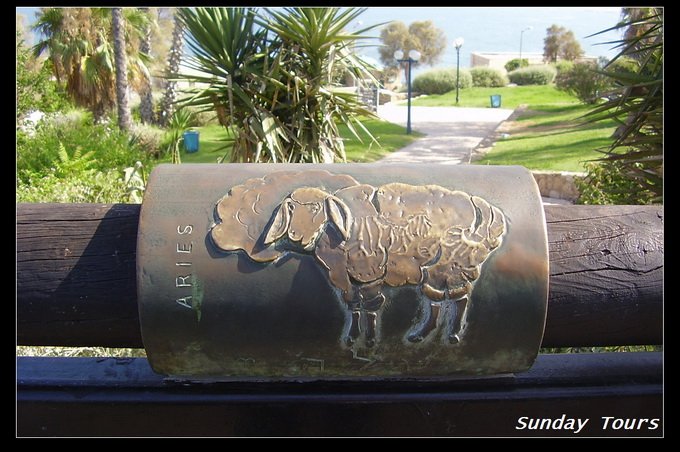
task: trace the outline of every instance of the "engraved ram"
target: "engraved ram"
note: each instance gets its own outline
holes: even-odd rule
[[[212,239],[217,246],[226,251],[244,250],[254,261],[273,262],[286,250],[312,254],[327,272],[330,282],[351,312],[344,336],[347,346],[354,343],[363,335],[366,346],[374,345],[378,328],[378,315],[385,301],[384,287],[416,286],[422,303],[422,316],[405,338],[412,343],[426,339],[443,322],[439,320],[442,300],[456,301],[455,315],[446,323],[448,341],[458,342],[464,332],[467,301],[482,265],[490,253],[500,245],[505,228],[505,218],[500,210],[479,197],[433,185],[417,186],[394,182],[378,187],[359,183],[349,176],[333,175],[324,171],[313,171],[329,175],[319,178],[307,171],[302,178],[286,173],[282,176],[251,179],[242,186],[234,187],[216,206],[221,222],[212,229]],[[286,185],[288,195],[275,206],[271,208],[272,188],[280,189]],[[253,203],[246,202],[249,195]]]

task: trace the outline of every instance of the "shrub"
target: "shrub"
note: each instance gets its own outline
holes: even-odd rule
[[[635,59],[628,57],[620,57],[615,60],[611,63],[607,65],[605,70],[610,74],[625,75],[636,74],[639,69],[639,63]]]
[[[521,58],[521,62],[519,58],[514,58],[516,59],[509,60],[504,66],[504,67],[508,73],[520,68],[524,67],[528,67],[529,65],[528,59]]]
[[[470,73],[472,78],[472,85],[475,87],[505,87],[508,83],[508,78],[500,70],[491,68],[480,67],[470,69]]]
[[[625,165],[618,161],[605,161],[601,162],[589,162],[585,164],[587,175],[583,180],[577,180],[577,186],[581,195],[577,201],[578,204],[598,205],[603,204],[651,204],[654,200],[654,193],[650,190],[641,190],[637,182],[627,177]]]
[[[17,122],[21,123],[23,118],[31,111],[38,110],[46,113],[56,111],[66,107],[71,104],[66,95],[56,82],[52,80],[52,62],[47,60],[36,68],[38,64],[32,56],[30,49],[25,46],[22,41],[18,40],[16,46],[16,100]]]
[[[413,90],[423,94],[443,94],[456,89],[456,69],[439,69],[426,72],[416,77],[413,81]],[[464,69],[460,71],[460,89],[469,88],[472,84],[472,78],[469,72]]]
[[[537,66],[533,67],[523,68],[515,70],[508,74],[510,81],[518,85],[546,85],[551,84],[557,71],[551,66]]]
[[[130,133],[130,144],[136,147],[146,154],[157,159],[163,152],[164,148],[166,145],[166,131],[156,126],[145,124],[136,123],[131,126]]]
[[[557,75],[558,75],[569,70],[574,66],[574,62],[572,61],[562,60],[553,64],[554,69],[555,68]]]
[[[54,169],[45,174],[30,173],[25,179],[18,181],[16,192],[16,202],[46,202],[69,203],[111,203],[130,202],[123,179],[121,171],[111,170],[105,172],[95,171],[86,171],[62,177],[58,174],[58,170]]]
[[[191,127],[203,127],[207,125],[214,124],[219,124],[216,114],[214,110],[206,111],[202,111],[195,107],[184,107],[189,109],[192,114],[192,122]]]
[[[89,155],[92,161],[91,169],[104,172],[114,169],[120,170],[133,165],[138,159],[145,163],[149,158],[126,133],[122,132],[114,125],[100,124],[94,125],[90,114],[69,113],[44,119],[39,123],[33,136],[17,131],[17,159],[16,164],[18,177],[26,182],[30,174],[48,176],[60,161],[60,151],[63,149],[69,157]]]
[[[556,87],[560,90],[567,92],[575,96],[583,103],[593,104],[596,103],[602,92],[611,86],[611,79],[605,75],[597,71],[602,69],[598,64],[591,62],[581,62],[575,64],[568,70],[558,73],[555,79]]]

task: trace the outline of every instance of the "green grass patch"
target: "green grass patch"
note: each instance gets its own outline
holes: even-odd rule
[[[233,140],[229,139],[226,129],[220,125],[207,125],[207,126],[195,128],[199,133],[199,152],[187,153],[182,146],[181,159],[182,163],[216,163],[226,154],[230,154],[233,144]],[[163,160],[164,164],[171,161],[171,157],[168,155]]]
[[[501,108],[513,109],[522,104],[536,105],[549,104],[569,104],[578,103],[578,98],[556,89],[554,85],[529,85],[527,86],[505,87],[499,88],[473,87],[460,90],[459,102],[457,106],[455,100],[456,94],[455,90],[441,95],[433,95],[412,99],[412,105],[417,106],[474,107],[481,108],[486,107],[490,108],[490,95],[501,94]]]
[[[521,165],[530,169],[568,171],[584,171],[584,162],[602,157],[595,149],[604,147],[611,143],[611,136],[616,127],[615,121],[603,121],[586,125],[581,117],[590,110],[593,106],[576,104],[578,105],[535,105],[515,122],[515,127],[508,138],[497,141],[495,145],[477,164],[509,165]]]
[[[348,162],[372,162],[380,159],[388,154],[409,144],[414,140],[423,135],[418,133],[407,135],[404,127],[381,120],[371,119],[362,120],[364,125],[376,139],[379,144],[372,142],[368,135],[360,129],[355,127],[362,141],[357,140],[345,125],[338,125],[341,134],[345,141],[345,148]],[[224,128],[219,125],[210,125],[196,128],[199,132],[199,152],[189,153],[182,149],[181,154],[182,163],[215,163],[225,155],[230,153],[233,144]],[[170,161],[170,155],[162,160],[166,163]],[[229,161],[229,155],[224,161]]]
[[[359,162],[364,163],[373,162],[382,158],[394,151],[406,146],[418,138],[424,135],[417,132],[407,135],[405,127],[395,124],[380,120],[371,119],[362,121],[364,125],[378,141],[379,145],[375,143],[361,130],[356,129],[363,142],[363,143],[356,139],[346,126],[342,125],[339,126],[341,135],[344,139],[346,153],[348,162]]]

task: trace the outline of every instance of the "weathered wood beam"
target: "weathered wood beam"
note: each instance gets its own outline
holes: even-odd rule
[[[17,342],[23,345],[142,347],[136,299],[135,253],[140,205],[119,204],[17,204]],[[550,288],[548,314],[543,347],[660,344],[662,340],[663,278],[663,206],[554,206],[545,206],[550,253]]]

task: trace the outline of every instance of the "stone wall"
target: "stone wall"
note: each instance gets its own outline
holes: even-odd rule
[[[586,173],[572,172],[541,171],[533,170],[532,173],[536,181],[542,196],[547,197],[571,201],[575,201],[579,196],[579,192],[576,184],[576,180],[583,179]]]

